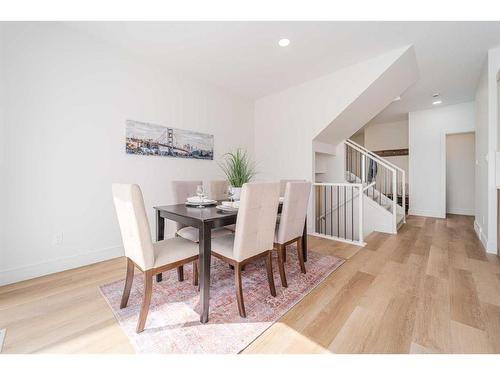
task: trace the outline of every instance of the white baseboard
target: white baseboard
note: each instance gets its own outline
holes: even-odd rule
[[[481,228],[479,224],[475,219],[474,221],[474,229],[479,239],[481,239],[482,228]]]
[[[5,328],[1,329],[0,327],[0,353],[2,352],[4,340],[5,338],[6,330]]]
[[[488,253],[497,254],[496,244],[489,242],[487,237],[482,229],[481,225],[475,220],[474,223],[474,229],[476,234],[480,240],[483,245],[483,246]]]
[[[0,286],[34,278],[41,276],[87,265],[122,256],[124,254],[122,245],[99,250],[56,259],[49,261],[32,264],[4,270],[0,270]]]
[[[330,240],[335,241],[351,244],[352,244],[363,247],[366,246],[366,242],[355,241],[351,241],[338,237],[326,235],[314,232],[313,232],[309,234],[312,234],[310,235],[314,236]]]
[[[451,214],[462,215],[473,216],[475,215],[475,211],[474,209],[466,208],[448,208],[446,212]]]
[[[487,252],[492,254],[496,254],[498,253],[497,248],[495,243],[491,242],[487,242],[486,250]]]
[[[427,210],[411,209],[410,207],[409,211],[409,215],[420,216],[431,217],[440,218],[444,218],[439,210]]]

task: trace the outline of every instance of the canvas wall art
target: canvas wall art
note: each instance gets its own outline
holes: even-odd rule
[[[181,158],[188,158],[213,160],[214,148],[214,137],[213,135],[147,123],[130,120],[126,120],[126,153],[137,155],[167,156]]]

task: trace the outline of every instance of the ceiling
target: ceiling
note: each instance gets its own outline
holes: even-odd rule
[[[431,95],[436,92],[441,93],[443,105],[459,103],[473,99],[481,68],[485,61],[488,48],[500,45],[500,22],[346,22],[334,21],[312,22],[206,22],[66,22],[65,24],[128,50],[135,54],[169,68],[212,83],[243,97],[254,99],[271,94],[399,47],[414,45],[420,76],[418,82],[404,93],[401,100],[393,103],[375,118],[374,122],[396,121],[405,117],[409,111],[431,108]],[[291,42],[288,47],[278,47],[279,38],[288,38]]]

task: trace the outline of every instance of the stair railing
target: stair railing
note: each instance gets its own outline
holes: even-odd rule
[[[359,151],[368,157],[378,161],[383,164],[396,170],[396,183],[395,196],[389,193],[389,197],[392,197],[397,203],[400,196],[401,198],[401,206],[403,210],[403,222],[406,222],[406,202],[407,198],[406,195],[406,172],[401,168],[376,154],[355,142],[350,139],[345,140],[345,144],[351,146]]]
[[[397,170],[384,160],[378,157],[373,157],[374,154],[366,151],[362,146],[346,141],[345,144],[345,166],[346,180],[351,183],[360,183],[364,186],[375,181],[375,184],[364,192],[367,196],[392,213],[393,233],[397,233],[397,215],[398,211],[397,198],[398,185]]]
[[[363,234],[363,189],[366,187],[360,183],[313,183],[314,194],[315,235],[343,242],[351,243],[362,246],[365,245]]]

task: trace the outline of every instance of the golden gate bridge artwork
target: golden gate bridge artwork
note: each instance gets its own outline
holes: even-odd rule
[[[207,134],[142,122],[126,120],[126,153],[137,155],[167,156],[182,158],[189,158],[213,160],[214,136]]]

